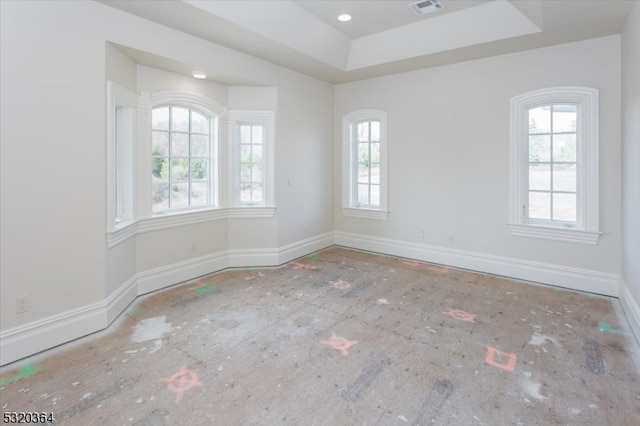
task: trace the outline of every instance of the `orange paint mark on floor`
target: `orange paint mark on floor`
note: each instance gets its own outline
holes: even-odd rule
[[[508,353],[500,351],[492,347],[488,347],[487,350],[486,363],[495,367],[503,369],[512,372],[514,371],[517,359],[516,354],[512,353]],[[501,358],[506,358],[506,363],[501,362],[495,359],[497,354]]]
[[[161,379],[161,381],[165,382],[169,390],[176,393],[176,403],[180,402],[185,391],[193,387],[202,385],[194,371],[189,370],[183,366],[179,371],[168,378]]]
[[[317,268],[307,264],[303,264],[299,262],[294,262],[296,261],[290,263],[293,265],[293,269],[309,269],[315,271],[319,269]]]
[[[351,285],[347,282],[341,279],[338,280],[333,283],[334,288],[338,289],[343,290],[351,288]]]
[[[334,333],[332,333],[332,337],[327,341],[323,341],[320,343],[328,345],[337,350],[341,351],[342,355],[346,356],[349,355],[348,350],[350,347],[360,342],[356,340],[354,341],[347,340],[345,337],[338,336]]]
[[[442,312],[443,315],[448,315],[455,319],[468,322],[475,323],[476,316],[477,315],[465,312],[465,311],[449,308],[449,312]]]
[[[413,267],[417,267],[420,263],[416,261],[411,262],[407,261],[403,261],[403,264],[409,266]]]

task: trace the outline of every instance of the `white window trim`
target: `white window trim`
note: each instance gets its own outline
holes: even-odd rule
[[[380,220],[386,220],[388,217],[387,175],[387,114],[383,111],[371,109],[364,109],[351,112],[343,116],[343,162],[342,185],[342,211],[344,216]],[[376,209],[369,206],[365,207],[357,207],[353,202],[355,195],[355,177],[353,169],[352,126],[357,122],[364,120],[380,120],[380,137],[381,141],[380,152],[380,207]]]
[[[250,111],[230,110],[228,114],[229,126],[228,136],[229,140],[230,170],[229,188],[228,189],[230,205],[228,210],[230,218],[274,217],[275,213],[274,190],[274,150],[275,128],[275,113],[271,111]],[[240,160],[239,143],[239,123],[250,123],[264,126],[263,138],[263,202],[256,204],[242,203],[239,199]]]
[[[136,119],[136,113],[138,98],[135,93],[111,81],[107,81],[107,174],[107,239],[109,246],[115,245],[119,242],[127,239],[135,234],[135,206],[136,202],[135,195],[135,179],[133,169],[135,163]],[[128,120],[123,126],[117,126],[118,108],[130,109]],[[125,209],[129,212],[119,221],[116,220],[118,214],[116,196],[122,197]],[[128,133],[130,137],[125,140],[123,150],[117,151],[118,137]]]
[[[220,118],[228,111],[225,107],[210,99],[201,95],[176,91],[160,91],[140,97],[145,104],[142,109],[148,111],[144,125],[147,130],[143,139],[145,153],[142,157],[146,163],[150,163],[151,156],[151,112],[154,108],[162,106],[179,106],[195,110],[205,114],[210,118],[213,157],[211,161],[211,205],[206,206],[172,210],[171,209],[157,213],[153,213],[150,199],[151,189],[151,173],[149,164],[140,168],[146,173],[144,177],[146,196],[145,210],[139,219],[158,218],[180,215],[185,215],[219,209],[219,197],[220,193],[219,180],[219,165],[218,134]],[[188,218],[175,219],[176,223],[183,223]],[[196,224],[199,219],[194,219]],[[199,217],[197,213],[195,217]]]
[[[510,198],[509,227],[512,235],[586,244],[597,245],[600,236],[599,227],[599,95],[598,89],[570,86],[561,86],[536,90],[513,97],[510,103],[511,116],[510,155]],[[528,131],[527,112],[529,108],[541,105],[564,102],[578,104],[579,124],[577,131],[580,142],[577,160],[578,165],[577,186],[578,195],[577,206],[577,222],[575,227],[548,222],[527,220],[523,207],[528,201],[527,175],[528,167],[527,137]]]

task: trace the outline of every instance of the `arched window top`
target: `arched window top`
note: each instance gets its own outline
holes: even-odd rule
[[[161,91],[152,93],[150,99],[150,105],[152,108],[156,108],[160,106],[181,106],[195,110],[210,116],[220,117],[227,111],[226,107],[207,97],[197,94],[175,91]]]

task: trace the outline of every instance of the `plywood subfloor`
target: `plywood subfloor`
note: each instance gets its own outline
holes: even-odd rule
[[[14,365],[2,372],[0,395],[3,412],[52,412],[56,424],[81,425],[428,425],[535,425],[542,424],[637,425],[640,418],[640,379],[637,362],[638,347],[615,307],[617,300],[394,258],[333,247],[275,269],[229,270],[138,299],[109,330]]]

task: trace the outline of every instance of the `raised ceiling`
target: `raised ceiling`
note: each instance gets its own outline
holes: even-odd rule
[[[235,0],[231,1],[175,0],[143,0],[129,1],[101,0],[106,4],[163,25],[295,70],[332,83],[339,83],[417,69],[620,33],[635,0],[439,0],[442,9],[419,16],[408,6],[415,1],[397,0],[343,1]],[[154,66],[154,58],[129,49],[127,53],[142,64]],[[173,63],[171,71],[190,73],[189,67]],[[335,18],[342,13],[349,13],[354,18],[348,22],[340,22]]]

